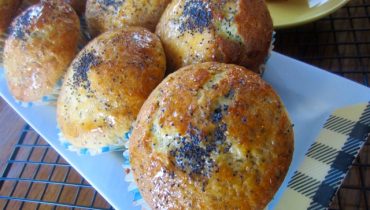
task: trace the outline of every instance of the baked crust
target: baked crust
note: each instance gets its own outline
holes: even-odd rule
[[[290,164],[294,147],[292,126],[283,104],[278,96],[269,85],[264,82],[258,75],[242,67],[230,64],[223,64],[211,62],[187,66],[168,76],[152,93],[141,109],[130,140],[130,160],[135,180],[145,201],[154,209],[263,209],[271,199],[283,181]]]
[[[271,18],[264,0],[180,0],[171,2],[163,14],[156,28],[156,33],[160,36],[167,56],[168,70],[173,71],[181,67],[191,64],[212,61],[238,64],[246,67],[256,72],[260,72],[260,67],[264,63],[270,48],[272,37],[273,27]]]
[[[112,0],[108,1],[102,0],[88,0],[86,8],[86,18],[91,34],[95,36],[105,31],[113,29],[118,29],[129,26],[139,26],[144,27],[150,30],[150,31],[154,31],[159,19],[170,0]]]
[[[86,4],[86,0],[42,0],[45,1],[64,1],[66,3],[70,4],[77,13],[77,14],[82,15],[84,13]],[[40,2],[40,0],[22,0],[28,4],[36,4]]]
[[[66,75],[57,104],[57,120],[63,137],[76,147],[96,149],[106,146],[123,146],[125,133],[129,131],[142,105],[150,93],[163,78],[165,71],[165,55],[159,39],[156,35],[143,28],[131,27],[124,30],[106,32],[90,42],[73,61]]]
[[[7,82],[10,90],[16,99],[27,102],[32,101],[36,101],[51,93],[57,82],[65,72],[76,53],[78,41],[80,37],[80,26],[78,17],[70,5],[62,2],[58,3],[54,3],[44,2],[30,7],[14,20],[11,26],[9,35],[5,42],[4,53],[4,64]]]
[[[12,20],[13,17],[16,16],[17,10],[19,8],[21,0],[0,0],[0,35],[4,33],[7,29]]]

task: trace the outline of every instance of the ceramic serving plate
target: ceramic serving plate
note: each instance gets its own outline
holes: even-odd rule
[[[275,196],[274,200],[270,203],[269,208],[273,209],[276,203],[278,203],[281,195],[287,189],[287,185],[293,174],[302,163],[305,157],[304,155],[322,128],[323,124],[330,114],[330,113],[339,108],[360,103],[364,103],[370,100],[370,89],[357,83],[353,82],[341,77],[274,52],[267,64],[263,78],[274,87],[282,99],[286,106],[291,119],[294,124],[295,140],[295,148],[293,160],[287,176],[284,182]],[[33,106],[29,108],[25,108],[19,105],[10,94],[5,82],[3,67],[0,66],[0,94],[8,103],[11,106],[65,159],[116,209],[140,209],[140,207],[134,206],[132,201],[133,197],[127,190],[128,185],[124,180],[124,172],[122,168],[122,164],[123,160],[121,152],[110,153],[92,157],[80,156],[72,152],[66,150],[58,141],[58,131],[56,126],[55,107],[49,106]]]
[[[348,0],[266,0],[267,4],[274,23],[274,28],[283,28],[288,27],[295,26],[311,22],[325,16],[335,11],[350,1]]]

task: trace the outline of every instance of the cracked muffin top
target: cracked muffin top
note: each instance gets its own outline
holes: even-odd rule
[[[255,73],[237,65],[210,62],[185,67],[168,76],[151,94],[140,110],[130,141],[130,159],[135,180],[145,201],[154,209],[262,209],[270,201],[282,182],[290,165],[294,146],[292,125],[282,102],[274,90]]]

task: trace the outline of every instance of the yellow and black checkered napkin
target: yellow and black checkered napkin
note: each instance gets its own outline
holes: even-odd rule
[[[300,168],[296,171],[291,179],[276,208],[281,210],[292,209],[296,210],[305,209],[315,210],[318,209],[326,209],[329,205],[332,199],[342,182],[352,163],[367,139],[370,129],[370,103],[343,108],[336,111],[330,116],[316,140],[310,147]]]

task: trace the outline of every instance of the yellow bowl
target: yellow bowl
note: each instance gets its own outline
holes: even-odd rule
[[[350,0],[320,0],[326,2],[319,5],[309,7],[309,0],[266,0],[269,9],[274,23],[274,28],[283,28],[295,26],[311,22],[327,15],[333,12],[341,7]]]

